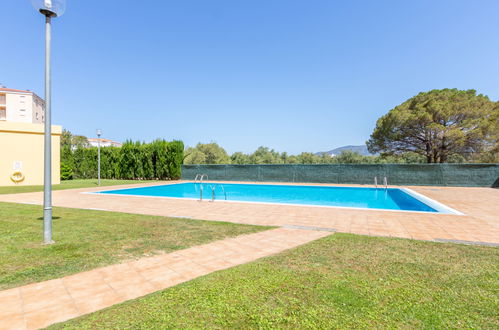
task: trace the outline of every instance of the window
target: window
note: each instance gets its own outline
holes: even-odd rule
[[[20,109],[20,113],[21,117],[25,117],[26,115],[26,109]]]
[[[20,97],[20,103],[25,103],[25,100],[26,96],[22,95]]]
[[[6,108],[0,108],[0,120],[6,120]]]

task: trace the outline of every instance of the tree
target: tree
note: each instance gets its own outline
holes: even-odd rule
[[[250,159],[249,155],[245,154],[241,152],[236,152],[231,155],[231,164],[250,164]]]
[[[489,163],[499,163],[499,111],[495,111],[492,118],[490,122],[490,129],[491,133],[487,139],[487,143],[482,153],[478,156],[476,160],[480,162]]]
[[[310,152],[303,152],[297,156],[298,162],[298,163],[303,164],[316,164],[321,163],[321,157],[314,154]]]
[[[425,163],[427,159],[423,156],[419,154],[412,152],[406,152],[408,153],[403,153],[395,155],[389,155],[385,154],[381,156],[375,156],[375,163],[390,164],[410,164]]]
[[[357,152],[350,150],[343,150],[340,154],[334,157],[334,162],[340,164],[361,164],[372,163],[373,161],[370,156],[364,156]]]
[[[442,89],[421,93],[391,110],[377,121],[376,127],[367,144],[370,153],[398,154],[412,152],[425,156],[428,163],[443,163],[448,161],[449,157],[457,154],[469,159],[473,154],[482,152],[490,139],[494,125],[491,123],[496,117],[499,110],[499,102],[493,102],[486,96],[479,94],[474,90],[463,91],[455,89]]]
[[[207,144],[198,143],[195,148],[188,148],[186,151],[186,156],[184,160],[184,164],[230,164],[230,158],[226,151],[216,143],[212,142]]]
[[[260,146],[254,153],[250,155],[250,162],[253,164],[278,164],[282,163],[282,159],[280,154],[273,149],[270,149],[267,147]]]
[[[206,158],[205,154],[195,148],[190,147],[186,150],[185,155],[184,164],[206,164]]]
[[[64,129],[62,133],[60,143],[61,141],[61,148],[68,147],[72,149],[70,150],[74,150],[77,148],[85,147],[89,147],[88,139],[84,136],[77,135],[73,135],[70,131]]]

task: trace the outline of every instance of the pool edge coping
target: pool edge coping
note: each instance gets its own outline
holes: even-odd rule
[[[457,210],[437,201],[428,197],[409,188],[403,187],[398,188],[414,198],[434,209],[438,211],[439,214],[448,214],[462,216],[467,215]]]
[[[437,212],[407,210],[382,209],[378,208],[353,207],[341,206],[320,205],[306,204],[282,203],[247,201],[223,200],[216,200],[216,202],[234,203],[253,204],[275,205],[280,206],[311,207],[342,209],[353,210],[376,211],[394,212],[413,213],[419,214],[424,213],[429,214],[465,216],[465,214],[446,205],[417,192],[409,188],[399,186],[391,189],[397,189],[401,190],[417,200],[436,210]],[[125,196],[143,198],[155,198],[173,200],[186,200],[203,202],[196,198],[180,197],[158,196],[139,195],[127,194],[114,194],[109,192],[120,190],[135,189],[133,188],[124,188],[122,189],[114,189],[79,193],[84,194],[118,196],[122,197]],[[208,203],[213,202],[209,199],[203,199]],[[194,183],[188,181],[183,183]],[[355,187],[359,189],[364,187]],[[146,188],[144,187],[136,187],[139,188]],[[335,187],[333,184],[331,187]],[[313,184],[309,186],[314,186]]]

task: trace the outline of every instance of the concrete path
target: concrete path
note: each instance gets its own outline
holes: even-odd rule
[[[272,230],[230,238],[172,253],[145,258],[121,264],[96,269],[58,279],[28,285],[0,292],[0,329],[38,329],[83,315],[181,283],[209,273],[245,263],[286,250],[331,234],[332,232],[289,228],[279,228]]]

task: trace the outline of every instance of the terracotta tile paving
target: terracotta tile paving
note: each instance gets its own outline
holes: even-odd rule
[[[386,236],[430,240],[452,240],[482,242],[499,244],[499,190],[490,188],[434,187],[408,187],[418,192],[466,214],[464,216],[393,211],[388,211],[319,207],[229,202],[217,201],[213,203],[208,201],[201,202],[192,200],[144,197],[85,194],[82,192],[90,192],[116,189],[111,187],[57,191],[53,192],[54,205],[75,208],[100,209],[112,211],[164,216],[185,217],[204,220],[213,220],[260,225],[275,225],[280,226],[289,225],[311,227],[331,228],[339,232],[344,232],[368,235]],[[27,193],[12,195],[0,195],[0,201],[42,204],[42,193]],[[118,188],[135,187],[162,184],[171,184],[172,182],[121,186]]]
[[[144,258],[121,264],[104,267],[58,279],[28,285],[0,292],[0,329],[37,329],[102,309],[127,300],[137,298],[213,272],[255,260],[259,258],[286,250],[331,234],[331,232],[284,228],[273,229],[273,230],[226,239],[167,254]]]

